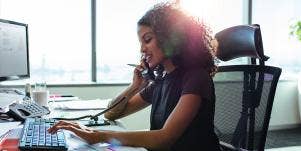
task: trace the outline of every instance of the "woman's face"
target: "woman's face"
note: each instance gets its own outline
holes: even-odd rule
[[[140,50],[143,58],[145,58],[147,63],[148,63],[150,68],[154,68],[155,67],[162,62],[165,58],[164,54],[161,49],[158,46],[156,37],[154,33],[150,27],[141,25],[142,26],[138,26],[138,33],[139,41],[141,45],[141,49]]]

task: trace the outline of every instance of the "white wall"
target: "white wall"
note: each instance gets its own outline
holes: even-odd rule
[[[275,96],[273,108],[270,123],[270,127],[273,128],[280,128],[284,126],[300,125],[301,123],[298,105],[298,94],[297,81],[280,81],[278,84]]]
[[[297,81],[280,81],[277,88],[271,117],[270,124],[270,128],[275,129],[284,128],[289,126],[301,124],[299,113],[298,104],[298,100]],[[72,94],[78,96],[83,99],[107,98],[111,98],[115,96],[120,92],[126,88],[126,86],[93,86],[95,87],[89,86],[85,87],[81,86],[82,87],[50,87],[50,91],[53,93]],[[127,128],[131,130],[142,129],[149,129],[149,122],[150,106],[142,111],[128,117],[121,119],[121,120]]]

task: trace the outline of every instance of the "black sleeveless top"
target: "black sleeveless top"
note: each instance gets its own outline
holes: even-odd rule
[[[214,132],[214,119],[215,97],[213,81],[208,72],[203,69],[193,69],[185,71],[177,68],[162,79],[156,81],[141,91],[140,94],[145,101],[152,104],[151,114],[150,119],[151,130],[161,129],[168,117],[171,113],[177,104],[181,95],[187,94],[191,94],[200,95],[202,99],[202,103],[196,116],[191,122],[180,138],[171,146],[170,150],[173,151],[196,150],[209,151],[219,151],[219,146],[218,139]]]

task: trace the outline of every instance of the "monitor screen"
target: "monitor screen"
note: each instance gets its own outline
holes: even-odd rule
[[[28,40],[28,28],[27,24],[19,23],[17,22],[0,19],[0,81],[13,80],[27,78],[29,78],[30,74],[29,69],[29,63]]]

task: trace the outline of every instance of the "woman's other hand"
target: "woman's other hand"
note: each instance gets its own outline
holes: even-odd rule
[[[54,133],[58,130],[61,129],[68,130],[74,133],[81,138],[85,140],[90,144],[92,144],[100,142],[100,139],[101,137],[99,132],[91,129],[85,126],[79,124],[75,122],[64,121],[60,121],[54,125],[50,128],[48,130],[49,133]]]

